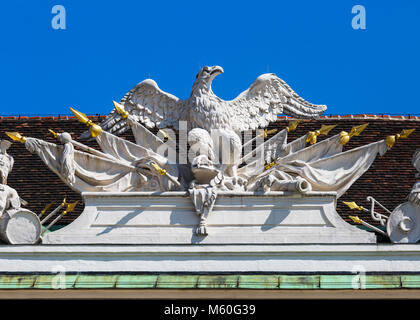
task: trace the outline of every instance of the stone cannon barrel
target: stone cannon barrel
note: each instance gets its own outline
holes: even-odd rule
[[[36,214],[26,209],[20,208],[19,209],[6,211],[0,219],[0,239],[9,244],[35,244],[40,241],[41,229],[42,229],[40,221]]]

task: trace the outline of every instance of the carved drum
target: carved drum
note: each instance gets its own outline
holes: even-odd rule
[[[41,224],[39,219],[35,213],[26,209],[21,208],[16,210],[10,210],[4,213],[0,220],[0,238],[5,242],[9,244],[35,244],[39,242],[41,233]]]

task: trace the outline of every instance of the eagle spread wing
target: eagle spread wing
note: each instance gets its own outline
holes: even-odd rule
[[[179,128],[179,120],[193,121],[192,127],[201,127],[207,130],[211,128],[227,128],[238,132],[246,130],[266,127],[271,122],[276,121],[278,114],[286,114],[298,118],[316,118],[327,109],[325,105],[315,105],[308,102],[295,93],[285,82],[273,74],[264,74],[258,77],[248,90],[244,91],[236,99],[229,101],[225,101],[215,96],[209,88],[214,78],[214,74],[221,74],[222,67],[204,67],[197,76],[191,96],[188,100],[182,100],[161,90],[153,80],[147,79],[137,85],[126,94],[121,101],[128,113],[137,121],[142,123],[149,128],[164,128],[168,127]],[[100,125],[105,130],[118,135],[129,129],[127,123],[114,109]]]
[[[150,79],[146,79],[135,86],[122,98],[120,103],[124,106],[126,111],[137,121],[142,123],[149,128],[159,127],[157,128],[173,127],[178,130],[178,120],[187,120],[188,113],[186,111],[185,100],[180,99],[175,96],[161,90],[156,83],[156,82]],[[129,128],[125,120],[114,110],[100,124],[103,129],[112,133],[118,135],[124,132]]]
[[[230,101],[225,101],[226,105],[226,109],[230,112],[231,119],[235,119],[231,124],[233,130],[240,131],[265,127],[271,122],[276,121],[278,114],[286,114],[301,119],[308,118],[306,119],[316,118],[327,109],[325,105],[315,105],[308,102],[295,93],[285,82],[274,74],[263,74],[256,79],[250,88],[243,92],[236,98]]]

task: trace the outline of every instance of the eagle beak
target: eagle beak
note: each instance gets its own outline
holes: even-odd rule
[[[214,76],[224,73],[224,71],[222,67],[219,66],[215,66],[210,69],[212,69],[210,73],[213,77],[214,74]]]

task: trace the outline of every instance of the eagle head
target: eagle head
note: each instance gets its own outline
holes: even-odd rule
[[[209,89],[210,87],[212,82],[216,76],[223,73],[224,71],[222,67],[218,66],[214,66],[210,67],[208,66],[204,66],[196,76],[196,80],[195,83],[197,84],[206,85]]]

